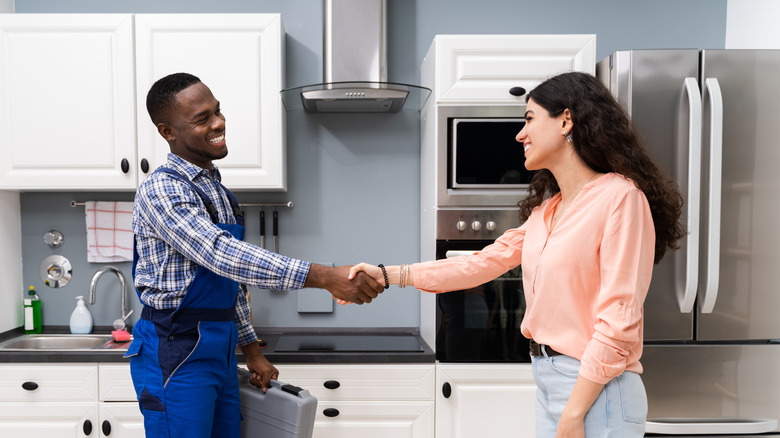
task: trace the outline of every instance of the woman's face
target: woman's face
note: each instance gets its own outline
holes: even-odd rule
[[[516,136],[516,140],[524,145],[525,167],[529,170],[550,169],[566,155],[561,153],[569,145],[564,134],[571,130],[571,122],[568,116],[568,110],[556,117],[551,117],[548,111],[536,103],[532,98],[527,101],[526,122],[523,128]]]

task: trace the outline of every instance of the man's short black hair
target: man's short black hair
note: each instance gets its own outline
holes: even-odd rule
[[[148,92],[146,102],[147,110],[152,120],[155,125],[165,121],[166,116],[169,111],[174,108],[176,101],[175,97],[177,93],[196,83],[201,82],[199,78],[189,73],[174,73],[157,80],[152,86]]]

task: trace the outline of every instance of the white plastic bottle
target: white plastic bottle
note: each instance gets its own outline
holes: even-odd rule
[[[93,322],[91,314],[85,304],[83,296],[76,297],[77,305],[71,315],[70,322],[70,329],[72,334],[86,334],[91,333]]]

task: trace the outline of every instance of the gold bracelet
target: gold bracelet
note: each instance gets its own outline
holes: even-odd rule
[[[400,269],[399,288],[405,288],[406,286],[409,266],[407,265],[401,265]]]

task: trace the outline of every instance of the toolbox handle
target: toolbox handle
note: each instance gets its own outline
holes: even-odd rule
[[[286,392],[294,395],[301,398],[301,393],[305,389],[289,384],[285,384],[276,380],[271,379],[270,383],[272,388],[278,388]],[[244,378],[248,380],[251,376],[251,372],[247,370],[242,368],[238,368],[238,373],[239,377]]]
[[[289,384],[285,384],[281,386],[282,391],[284,391],[294,395],[300,397],[300,393],[304,390],[302,388]]]

